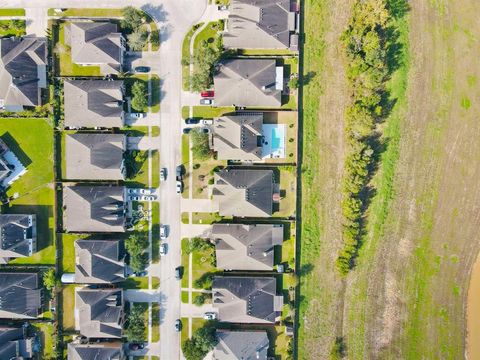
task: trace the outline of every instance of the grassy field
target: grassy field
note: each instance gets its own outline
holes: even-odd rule
[[[54,327],[52,323],[46,323],[39,322],[31,324],[35,331],[39,336],[41,340],[41,344],[40,359],[55,359],[55,352],[54,345],[55,347],[54,331]]]
[[[154,74],[155,75],[152,75],[150,80],[152,89],[151,102],[151,112],[156,113],[160,112],[160,79],[158,75]]]
[[[194,251],[192,254],[192,284],[196,289],[195,281],[199,279],[207,273],[211,273],[216,271],[216,267],[212,266],[210,261],[212,254],[214,257],[215,250],[213,247],[209,249],[204,251]]]
[[[68,272],[72,273],[75,272],[75,253],[74,242],[78,239],[84,238],[88,235],[78,234],[74,234],[60,233],[56,235],[60,240],[62,247],[61,268],[63,272]]]
[[[120,286],[124,289],[148,289],[148,277],[130,277],[121,283],[120,282]]]
[[[12,119],[2,118],[0,122],[0,136],[26,168],[28,172],[15,181],[7,191],[8,197],[18,193],[17,198],[10,202],[9,206],[4,206],[3,213],[32,213],[37,215],[37,252],[30,257],[14,259],[11,263],[16,264],[54,264],[55,260],[54,235],[54,200],[53,181],[54,177],[53,166],[53,129],[46,119]]]
[[[19,8],[3,8],[1,9],[0,10],[0,16],[3,16],[7,17],[12,16],[25,16],[25,9]]]
[[[63,310],[62,319],[62,325],[64,330],[69,331],[73,331],[75,328],[75,317],[74,313],[75,307],[75,285],[66,285],[62,287],[62,312]]]

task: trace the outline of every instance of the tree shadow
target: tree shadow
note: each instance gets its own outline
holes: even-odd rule
[[[396,19],[398,19],[402,18],[409,12],[411,8],[407,0],[387,0],[387,8],[392,16]]]
[[[168,12],[165,10],[163,5],[154,5],[150,3],[148,3],[140,7],[143,11],[147,13],[150,17],[158,23],[159,22],[166,22],[168,18]]]
[[[307,74],[303,75],[302,80],[302,84],[304,85],[308,85],[311,80],[313,80],[313,78],[318,74],[314,71],[309,71]]]

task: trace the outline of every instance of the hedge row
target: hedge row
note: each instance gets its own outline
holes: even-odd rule
[[[358,251],[362,234],[362,220],[365,203],[364,195],[374,155],[374,150],[371,143],[376,131],[376,125],[381,118],[384,111],[382,105],[382,99],[385,92],[385,83],[388,77],[387,50],[388,35],[387,26],[390,16],[385,0],[357,0],[353,6],[353,12],[347,30],[343,33],[342,40],[345,47],[348,61],[347,70],[347,77],[352,90],[352,104],[346,109],[345,124],[347,143],[347,154],[344,167],[342,210],[344,220],[343,225],[343,246],[337,259],[337,267],[341,274],[347,274],[352,267]]]

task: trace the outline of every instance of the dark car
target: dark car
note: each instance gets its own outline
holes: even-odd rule
[[[137,350],[143,349],[145,345],[144,343],[130,343],[129,345],[129,349],[134,351]]]
[[[177,280],[181,280],[183,275],[183,269],[180,265],[179,267],[175,268],[175,277]]]
[[[203,133],[208,134],[210,131],[210,129],[208,128],[203,128],[201,129]]]
[[[148,73],[150,71],[150,67],[144,66],[138,66],[134,68],[134,71],[140,73]]]
[[[175,322],[175,328],[176,332],[180,332],[182,329],[182,323],[180,319],[177,319]]]
[[[186,120],[185,118],[185,123],[188,124],[197,124],[201,121],[200,120],[199,118],[187,118]]]
[[[189,134],[189,133],[191,130],[191,128],[184,128],[183,131],[184,134]]]
[[[178,165],[176,168],[176,180],[179,181],[183,180],[184,169],[183,165]]]

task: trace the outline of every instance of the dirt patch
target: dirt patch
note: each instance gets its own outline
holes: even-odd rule
[[[477,258],[472,273],[468,292],[467,313],[467,354],[467,359],[480,359],[480,343],[478,340],[480,337],[480,265],[480,258]]]

